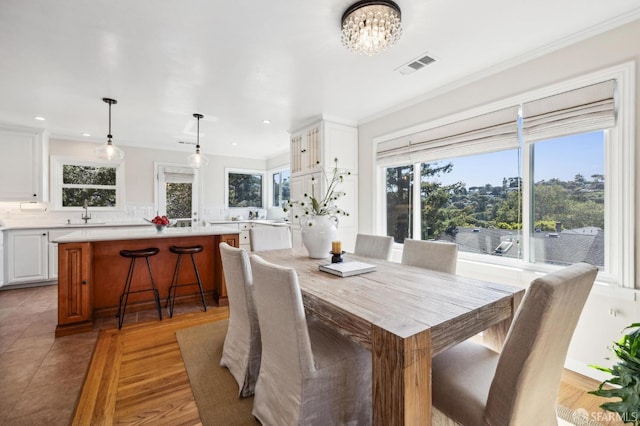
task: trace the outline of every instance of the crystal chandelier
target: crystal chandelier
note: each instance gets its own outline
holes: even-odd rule
[[[394,44],[400,37],[402,32],[401,21],[401,11],[397,4],[389,0],[374,1],[364,0],[356,3],[349,7],[342,16],[342,28],[341,39],[344,46],[357,53],[372,56],[378,54]]]
[[[193,117],[197,119],[197,137],[196,150],[194,154],[191,154],[188,158],[189,165],[194,168],[199,168],[202,166],[208,166],[208,158],[200,153],[199,134],[199,121],[203,118],[203,114],[194,113]]]
[[[107,142],[99,147],[95,150],[97,156],[102,159],[109,160],[107,161],[122,160],[124,157],[124,152],[119,148],[112,143],[111,124],[111,105],[118,103],[115,99],[106,98],[101,99],[109,105],[109,129],[107,137]]]

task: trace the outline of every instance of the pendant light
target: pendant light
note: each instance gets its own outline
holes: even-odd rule
[[[194,113],[193,115],[197,120],[197,140],[196,149],[195,153],[190,155],[188,158],[189,165],[194,168],[199,168],[202,166],[207,166],[209,161],[208,158],[200,153],[199,134],[199,121],[203,118],[203,114]]]
[[[110,161],[118,160],[122,160],[124,157],[124,152],[119,148],[112,143],[111,124],[111,105],[118,103],[115,99],[105,98],[101,99],[109,105],[109,129],[107,137],[108,138],[106,143],[98,147],[95,151],[97,156],[102,159]]]

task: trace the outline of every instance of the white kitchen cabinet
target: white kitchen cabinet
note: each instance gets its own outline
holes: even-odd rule
[[[47,229],[31,229],[25,230],[6,231],[6,251],[5,258],[6,262],[5,269],[6,267],[5,285],[18,284],[27,282],[48,281],[49,250],[48,243],[48,233]]]
[[[0,124],[0,182],[6,183],[0,186],[0,201],[48,201],[48,133],[42,129],[4,125]]]
[[[290,165],[292,176],[317,172],[322,168],[328,170],[334,167],[334,159],[339,158],[339,168],[357,172],[358,162],[357,128],[352,126],[321,119],[312,124],[304,126],[294,131],[291,136],[291,147],[290,152],[291,156]]]
[[[239,247],[248,251],[250,251],[250,234],[249,230],[252,228],[252,224],[247,222],[245,223],[238,223],[240,241],[239,242]]]
[[[351,172],[349,176],[345,177],[340,187],[346,194],[336,202],[343,211],[349,212],[349,216],[339,216],[338,237],[346,250],[352,251],[355,245],[355,239],[358,228],[357,220],[358,212],[358,136],[356,127],[325,119],[320,119],[315,122],[301,127],[293,131],[291,137],[291,201],[302,201],[305,193],[315,196],[318,200],[325,195],[327,190],[327,182],[322,176],[322,170],[330,180],[335,166],[334,159],[338,159],[338,169]],[[291,217],[292,231],[294,248],[303,248],[299,221]],[[314,182],[312,186],[312,178],[316,178]]]

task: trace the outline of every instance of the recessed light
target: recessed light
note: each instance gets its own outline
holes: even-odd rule
[[[34,117],[35,120],[41,121],[45,121],[46,119],[46,118],[39,116]]]
[[[263,124],[271,124],[271,120],[267,119],[264,119],[263,122]]]
[[[85,132],[85,133],[80,134],[85,137],[89,137],[91,136],[90,134]]]
[[[232,142],[231,144],[232,146],[236,146],[239,144],[236,142]]]

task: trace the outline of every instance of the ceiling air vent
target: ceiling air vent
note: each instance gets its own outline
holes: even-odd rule
[[[436,61],[434,58],[426,54],[422,54],[419,58],[413,60],[407,64],[402,66],[397,69],[402,75],[407,75],[419,70],[432,63]]]
[[[195,145],[197,144],[194,142],[182,141],[178,141],[179,144]]]

